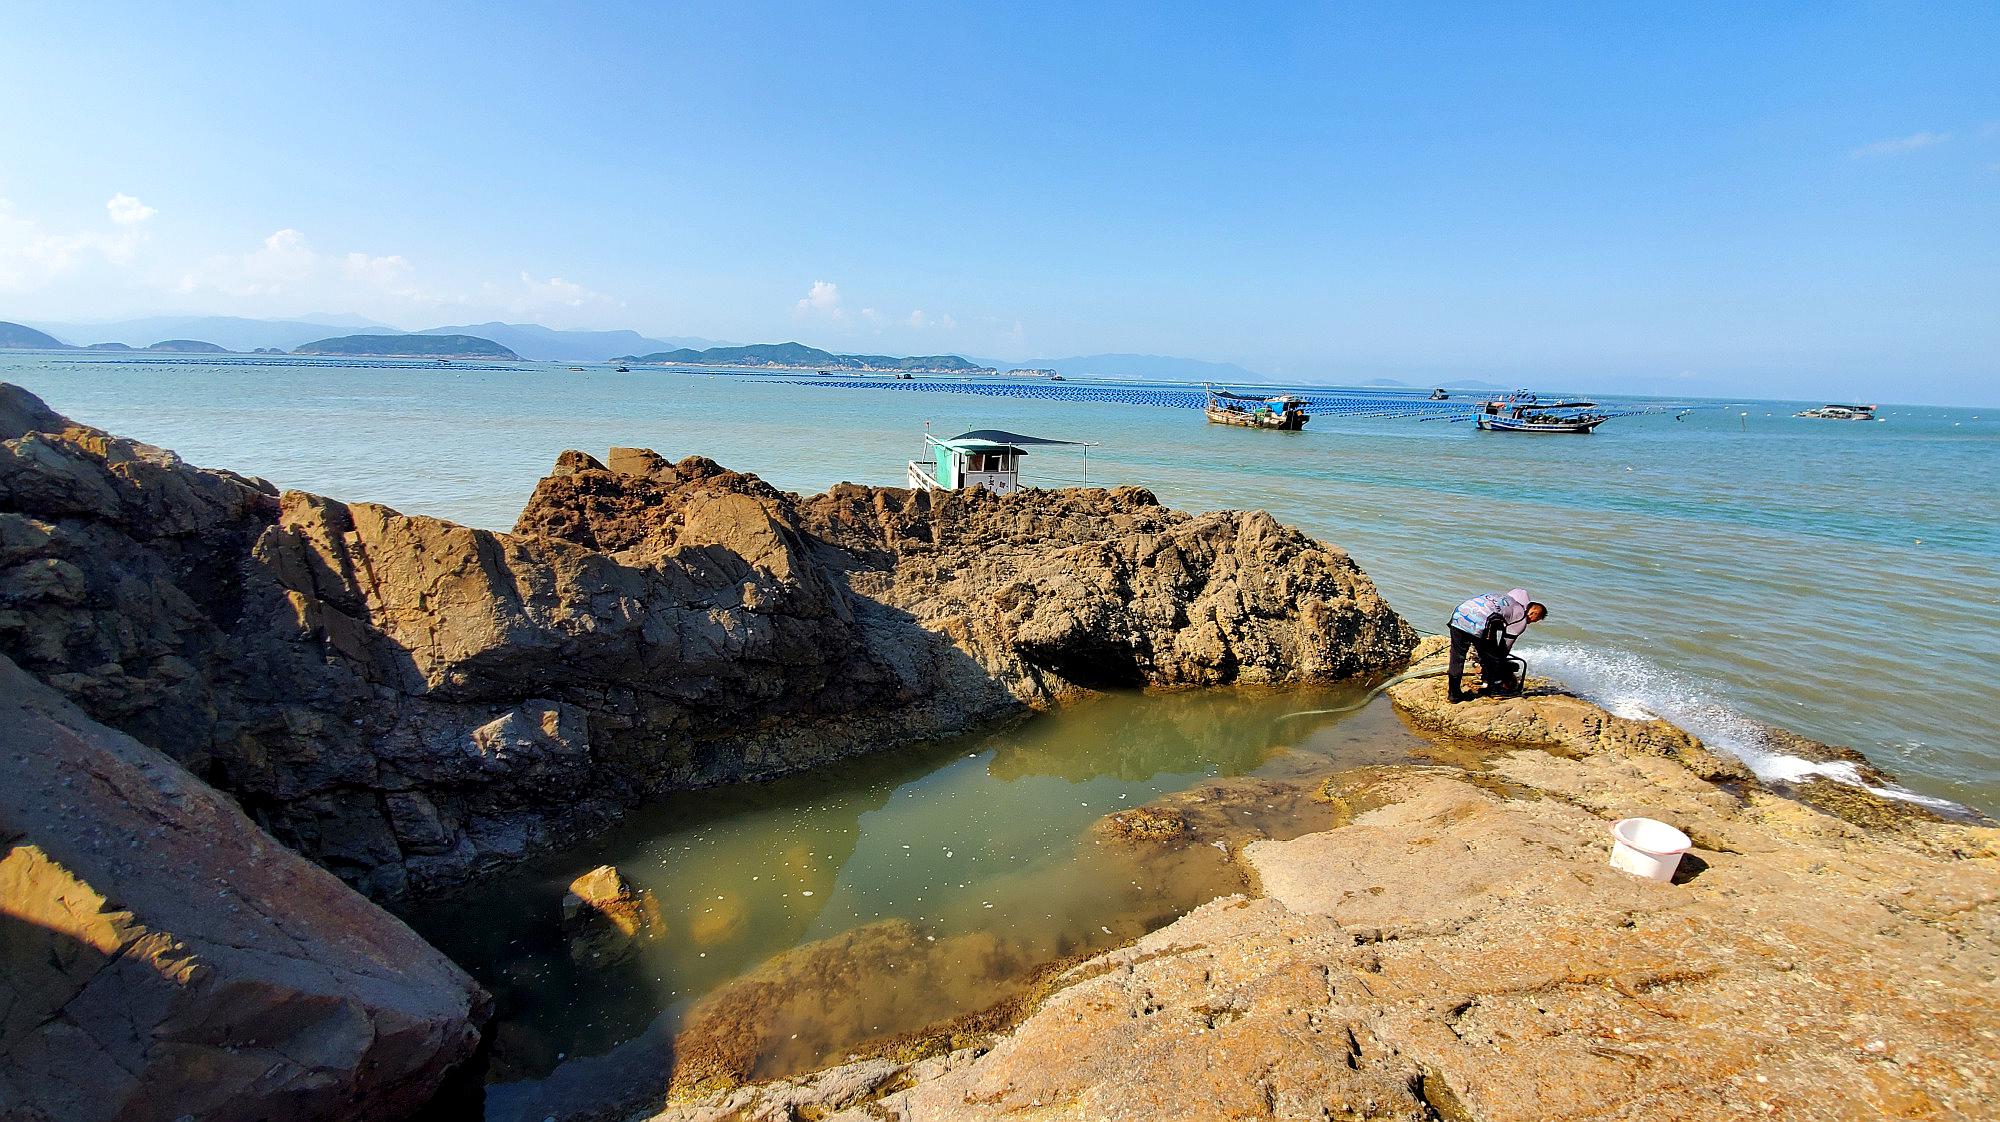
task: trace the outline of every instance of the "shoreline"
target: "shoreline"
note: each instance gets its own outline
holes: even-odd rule
[[[1999,1104],[2000,1055],[1977,1029],[1983,1015],[1958,1012],[1969,991],[1907,977],[1947,970],[1984,985],[2000,965],[2000,829],[1945,821],[1906,805],[1777,797],[1671,724],[1627,720],[1545,686],[1527,701],[1476,701],[1446,709],[1434,681],[1391,691],[1404,718],[1486,756],[1468,767],[1392,765],[1332,775],[1319,790],[1337,821],[1326,831],[1251,843],[1240,851],[1255,870],[1250,893],[1217,899],[1137,941],[1054,972],[999,1029],[967,1037],[949,1025],[908,1035],[806,1076],[683,1094],[650,1122],[713,1122],[805,1116],[851,1121],[981,1118],[987,1110],[1030,1111],[1038,1118],[1141,1119],[1172,1109],[1185,1116],[1304,1117],[1325,1110],[1377,1118],[1562,1118],[1589,1102],[1591,1117],[1613,1105],[1667,1118],[1708,1117],[1719,1110],[1802,1118],[1968,1116]],[[1766,865],[1783,864],[1786,876],[1828,877],[1831,860],[1853,884],[1881,887],[1914,870],[1952,876],[1934,913],[1835,953],[1817,932],[1827,896],[1798,899],[1778,883],[1752,890]],[[1695,850],[1671,885],[1651,885],[1601,867],[1608,841],[1586,842],[1635,798],[1670,812],[1696,836]],[[1465,1030],[1467,1010],[1509,1005],[1590,1021],[1546,1036],[1540,1052],[1490,1048]],[[1921,938],[1908,953],[1898,943],[1938,922],[1988,937],[1982,955],[1949,968]],[[1874,1022],[1851,1028],[1840,1004],[1804,993],[1841,991],[1856,952],[1866,960]],[[1793,1025],[1774,1038],[1753,987],[1776,985],[1794,992]],[[1295,975],[1303,971],[1346,1029],[1330,1035]],[[1431,856],[1477,837],[1483,872]],[[1460,958],[1472,972],[1438,987],[1440,959]],[[1704,1008],[1708,1024],[1682,1030],[1674,1005]],[[1466,924],[1515,930],[1516,938],[1460,933]],[[1867,888],[1838,906],[1880,909]],[[1674,926],[1680,913],[1699,917],[1700,936]],[[1758,956],[1745,963],[1719,947],[1733,941]],[[1758,893],[1754,913],[1741,917],[1743,891]],[[1162,1081],[1194,1096],[1163,1101]],[[1558,837],[1575,856],[1549,852]]]
[[[148,878],[169,875],[237,887],[169,810],[161,810],[165,871],[106,855],[92,824],[118,788],[202,791],[253,845],[268,832],[285,871],[310,859],[385,898],[518,862],[661,791],[812,768],[841,753],[826,731],[850,726],[858,747],[1059,706],[1103,689],[1351,680],[1403,664],[1416,638],[1349,557],[1260,512],[1180,513],[1139,488],[931,496],[847,484],[798,496],[695,456],[673,463],[642,448],[562,455],[508,535],[277,488],[77,424],[10,386],[0,389],[0,559],[6,562],[5,650],[62,700],[36,704],[112,763],[89,764],[84,804],[51,815],[51,784],[17,784],[9,818],[34,818],[23,885],[58,896],[79,879],[102,899],[157,899],[156,912],[114,921],[109,944],[253,975],[278,1024],[324,1032],[293,982],[208,945],[235,922]],[[1991,936],[1995,835],[1856,788],[1810,779],[1792,803],[1672,724],[1621,717],[1566,693],[1440,708],[1430,680],[1391,692],[1405,719],[1499,765],[1382,772],[1364,793],[1321,786],[1334,829],[1245,847],[1267,901],[1204,906],[1135,944],[1155,948],[1190,919],[1242,944],[1205,972],[1270,958],[1276,931],[1338,950],[1342,906],[1281,886],[1288,857],[1382,828],[1414,849],[1461,818],[1488,821],[1504,849],[1536,831],[1581,841],[1617,800],[1664,797],[1701,830],[1702,877],[1784,895],[1745,854],[1856,856],[1954,900],[1940,920]],[[431,1024],[392,1086],[345,1090],[402,1102],[453,1077],[487,996],[414,937],[396,952],[427,963]],[[1008,1054],[1032,1050],[1037,1010],[982,1056],[931,1055],[867,1085],[884,1111],[992,1077],[1013,1088],[1051,1077],[1043,1065],[996,1077]],[[1486,1070],[1362,1064],[1348,1051],[1345,1070],[1372,1072],[1371,1096],[1442,1080],[1411,1111],[1480,1099]],[[304,945],[351,924],[410,934],[358,896],[333,888]],[[1072,1098],[1139,1111],[1147,1092],[1106,1066]],[[1194,1037],[1241,1022],[1293,1039],[1256,1008],[1214,1004],[1203,992]],[[1048,1002],[1111,986],[1152,962],[1111,954],[1112,972],[1057,978]],[[129,981],[174,1003],[215,999],[163,959],[158,974]],[[1402,889],[1363,885],[1363,895],[1425,904],[1420,885],[1452,882],[1414,854]],[[1878,886],[1866,870],[1840,882],[1839,904],[1873,916]],[[1518,913],[1462,883],[1468,914],[1506,926]],[[1864,953],[1944,969],[1921,952],[1870,944]],[[1507,866],[1541,893],[1546,857]],[[1561,922],[1593,930],[1586,899],[1575,898]],[[1578,882],[1614,893],[1625,887],[1584,865]],[[1822,755],[1888,782],[1849,749]],[[104,940],[49,918],[49,937]],[[1896,999],[1930,1018],[1929,995],[1896,991]],[[1319,1060],[1280,1049],[1279,1066]],[[163,1061],[142,1052],[124,1070]]]

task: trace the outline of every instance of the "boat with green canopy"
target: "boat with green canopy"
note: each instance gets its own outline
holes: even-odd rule
[[[955,491],[978,487],[1000,494],[1008,494],[1020,489],[1019,460],[1033,446],[1071,446],[1085,450],[1085,479],[1087,483],[1087,449],[1095,443],[1024,435],[996,429],[977,429],[946,438],[924,434],[930,459],[908,461],[908,485],[912,490]]]

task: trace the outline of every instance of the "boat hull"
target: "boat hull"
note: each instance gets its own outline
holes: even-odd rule
[[[1208,422],[1217,424],[1282,431],[1299,431],[1311,417],[1305,413],[1271,414],[1261,417],[1256,414],[1211,408],[1205,410]]]
[[[1508,417],[1480,415],[1476,418],[1478,428],[1485,431],[1563,434],[1589,434],[1607,418],[1600,418],[1581,420],[1532,423]]]

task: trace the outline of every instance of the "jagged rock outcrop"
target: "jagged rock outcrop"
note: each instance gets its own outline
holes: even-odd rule
[[[841,484],[820,495],[799,499],[695,456],[674,464],[644,450],[614,449],[610,469],[572,452],[537,489],[514,529],[607,551],[632,563],[673,556],[693,545],[721,544],[756,568],[797,584],[799,599],[816,604],[831,583],[951,641],[988,678],[1028,704],[1047,704],[1079,688],[1332,679],[1378,669],[1389,654],[1405,655],[1416,639],[1351,559],[1258,511],[1190,515],[1163,507],[1143,488],[1032,490],[1005,497],[980,490],[946,494]]]
[[[226,798],[156,751],[99,723],[0,657],[0,1089],[0,1115],[11,1120],[214,1120],[403,1118],[422,1107],[478,1046],[489,1001],[465,974],[403,925],[330,875],[269,838]]]
[[[800,1078],[676,1102],[656,1122],[818,1117],[850,1122],[946,1122],[997,1117],[1132,1122],[1162,1118],[1481,1120],[1632,1118],[1952,1119],[2000,1115],[2000,987],[2000,829],[1913,817],[1886,831],[1865,828],[1745,782],[1705,780],[1663,729],[1640,735],[1578,698],[1532,698],[1452,707],[1505,730],[1517,722],[1478,709],[1525,704],[1540,723],[1578,734],[1568,745],[1546,736],[1533,748],[1484,739],[1478,772],[1438,766],[1379,767],[1338,775],[1326,785],[1328,829],[1246,847],[1263,896],[1221,898],[1123,948],[1071,968],[1012,1031],[924,1058],[883,1054]],[[1697,844],[1671,885],[1640,880],[1608,867],[1610,822],[1640,813],[1683,827]]]
[[[804,499],[695,457],[672,464],[646,450],[614,449],[610,465],[565,452],[508,535],[272,487],[260,480],[187,466],[171,454],[69,422],[17,387],[0,386],[0,650],[103,721],[163,750],[230,795],[278,838],[376,896],[452,881],[599,827],[653,792],[791,772],[832,758],[956,731],[1093,687],[1332,679],[1400,664],[1415,638],[1348,558],[1259,513],[1180,514],[1135,489],[936,496],[847,485]]]

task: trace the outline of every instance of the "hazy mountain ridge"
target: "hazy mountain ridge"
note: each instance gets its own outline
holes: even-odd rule
[[[69,349],[69,345],[50,335],[22,324],[0,321],[0,349]]]
[[[1020,367],[1054,370],[1066,376],[1183,381],[1208,381],[1232,383],[1264,383],[1272,380],[1267,376],[1234,363],[1209,361],[1170,356],[1124,353],[1107,353],[1063,358],[1036,358],[1005,362],[980,358],[975,361],[1005,369]]]
[[[362,321],[357,317],[326,316],[323,322],[304,319],[268,320],[227,316],[160,316],[117,321],[73,323],[36,321],[40,329],[69,343],[85,346],[102,342],[122,343],[139,350],[163,340],[182,339],[209,341],[228,351],[249,352],[261,347],[287,350],[331,334],[329,328],[349,329],[367,327],[398,334],[400,329]]]
[[[355,335],[315,340],[294,349],[293,354],[385,357],[396,356],[489,358],[511,360],[520,358],[515,352],[491,340],[460,334],[437,335],[413,333],[388,335]]]
[[[626,356],[626,360],[640,363],[864,370],[887,370],[917,372],[992,373],[993,367],[983,366],[956,355],[896,357],[883,355],[838,354],[795,342],[707,348],[703,350],[683,348],[639,356]]]
[[[540,361],[603,361],[650,352],[660,352],[683,348],[703,348],[725,345],[716,340],[690,336],[650,337],[631,330],[557,330],[534,324],[511,324],[494,321],[488,323],[428,328],[414,333],[429,335],[461,334],[490,340],[510,349],[524,359]]]

